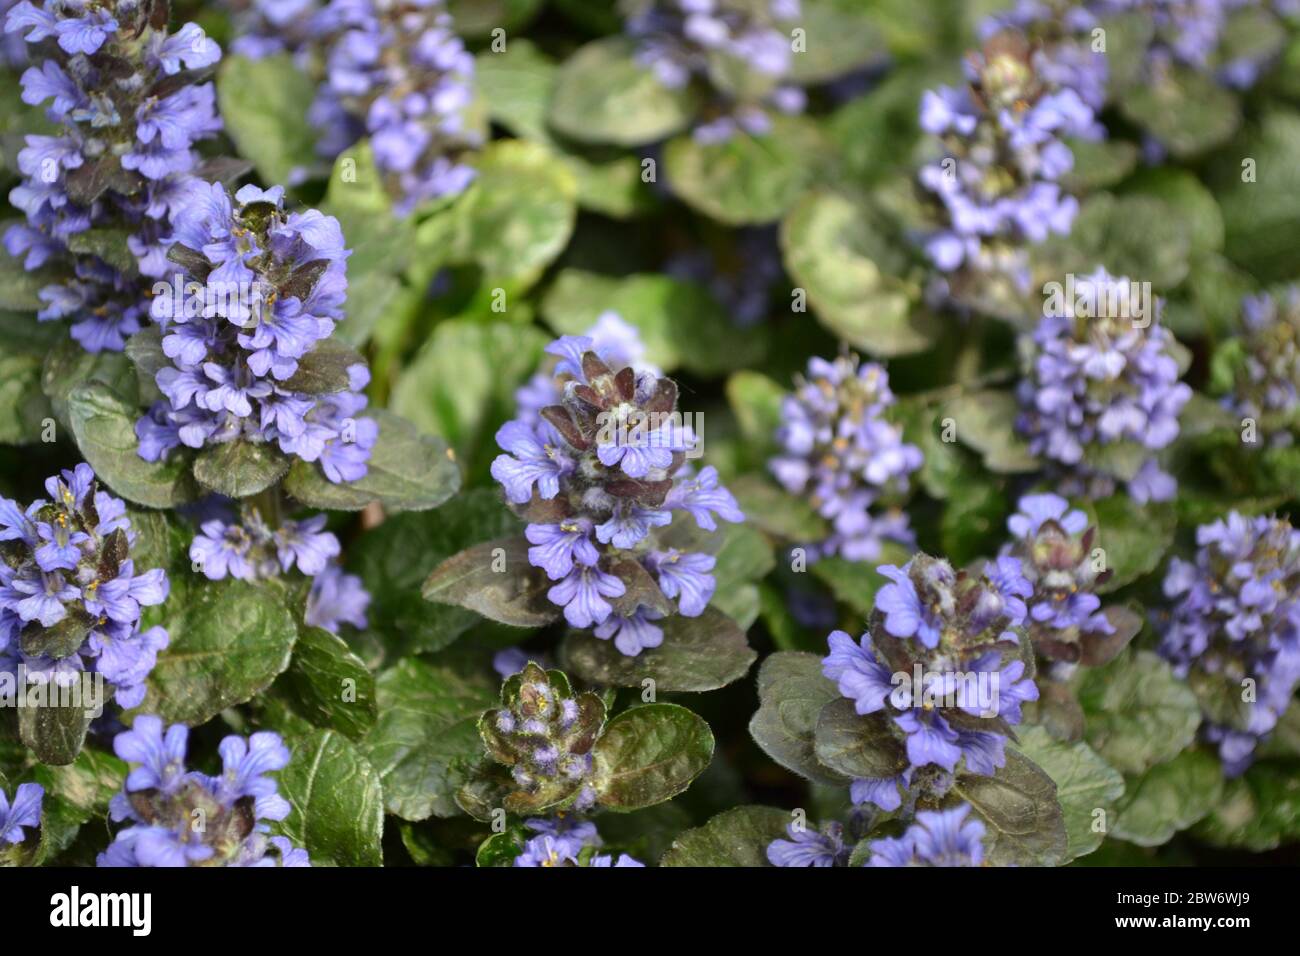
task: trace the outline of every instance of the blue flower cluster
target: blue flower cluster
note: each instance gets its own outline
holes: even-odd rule
[[[349,389],[322,395],[302,394],[292,386],[299,365],[342,319],[347,286],[344,241],[338,221],[315,210],[286,213],[281,188],[242,187],[232,203],[222,184],[203,184],[175,219],[175,245],[169,254],[185,270],[153,300],[152,315],[163,329],[162,350],[173,363],[156,372],[156,383],[165,396],[136,425],[140,457],[155,462],[180,445],[195,448],[242,439],[253,442],[277,442],[281,452],[319,464],[330,482],[348,482],[363,477],[379,429],[373,419],[358,417],[368,403],[362,392],[370,377],[363,363],[349,368]]]
[[[476,171],[461,161],[462,154],[483,144],[481,135],[466,124],[466,112],[473,98],[474,59],[455,32],[443,0],[402,0],[398,3],[375,0],[332,0],[313,21],[326,75],[308,115],[320,132],[319,152],[331,159],[368,134],[377,165],[397,199],[395,210],[403,216],[424,202],[460,194],[473,179]]]
[[[702,615],[714,592],[713,556],[662,545],[655,529],[668,529],[677,511],[688,513],[703,531],[717,531],[716,516],[735,523],[744,518],[733,496],[720,484],[715,467],[706,467],[696,473],[684,466],[697,438],[677,412],[677,385],[651,370],[624,363],[630,341],[617,335],[621,320],[608,315],[601,321],[616,333],[616,347],[601,350],[591,336],[565,336],[545,349],[557,359],[550,384],[535,381],[526,386],[520,417],[500,428],[495,439],[505,452],[492,463],[491,473],[528,524],[529,560],[555,582],[547,594],[573,628],[594,627],[597,638],[612,639],[623,655],[634,656],[663,642],[663,630],[653,622],[664,616],[664,608],[613,602],[639,590],[634,586],[648,573],[683,617]]]
[[[0,673],[25,673],[27,681],[69,686],[89,669],[114,686],[116,702],[126,710],[141,704],[145,692],[144,681],[155,666],[157,653],[168,645],[168,633],[161,627],[139,630],[142,608],[162,604],[170,586],[164,570],[152,569],[137,574],[130,552],[135,539],[124,502],[99,489],[92,469],[84,463],[45,482],[51,500],[37,499],[25,510],[10,499],[0,498]]]
[[[23,828],[38,828],[41,824],[42,807],[45,790],[41,785],[34,783],[23,783],[15,789],[12,804],[3,789],[0,787],[0,841],[13,846],[21,843],[27,838]]]
[[[326,516],[318,515],[301,520],[285,520],[274,530],[255,507],[245,508],[242,523],[228,514],[206,517],[190,546],[189,553],[193,566],[212,581],[228,577],[248,581],[280,577],[295,568],[312,581],[307,600],[305,618],[307,624],[337,633],[344,622],[361,629],[367,627],[366,610],[371,600],[359,577],[344,573],[336,561],[341,549],[337,536],[325,529]]]
[[[269,836],[267,821],[284,820],[291,807],[279,793],[275,780],[266,775],[286,767],[291,754],[277,733],[260,731],[246,738],[231,734],[218,745],[223,769],[216,777],[185,769],[189,728],[179,724],[165,728],[160,717],[140,714],[130,729],[113,738],[114,753],[131,766],[123,790],[110,802],[110,817],[114,822],[131,821],[96,860],[100,867],[271,866],[299,867],[311,865],[306,850],[294,847],[285,837]]]
[[[967,804],[961,804],[944,811],[919,811],[914,821],[901,837],[872,841],[869,845],[871,854],[865,865],[872,867],[956,867],[979,866],[983,864],[985,827],[979,820],[968,819],[972,808]]]
[[[231,9],[235,36],[230,45],[232,53],[252,59],[258,59],[282,53],[294,54],[303,66],[309,65],[310,55],[315,37],[317,20],[327,0],[224,0],[224,5]]]
[[[1113,494],[1117,481],[1126,482],[1128,493],[1139,503],[1172,499],[1178,482],[1161,468],[1154,453],[1169,446],[1179,434],[1179,414],[1193,393],[1188,385],[1179,381],[1178,342],[1160,323],[1161,303],[1154,300],[1142,305],[1136,284],[1100,269],[1094,275],[1078,278],[1076,297],[1062,300],[1061,308],[1047,307],[1031,337],[1022,341],[1028,372],[1017,390],[1021,409],[1016,425],[1028,439],[1031,453],[1047,460],[1064,474],[1063,493],[1099,498]]]
[[[1105,134],[1095,115],[1096,76],[1086,72],[1086,82],[1059,68],[1017,29],[1004,27],[991,35],[966,61],[967,87],[943,87],[923,94],[919,121],[923,131],[939,138],[937,153],[918,172],[919,185],[933,198],[933,214],[938,224],[923,237],[925,253],[939,274],[930,293],[940,301],[979,302],[1022,296],[1031,290],[1028,246],[1071,231],[1079,202],[1061,188],[1060,179],[1073,168],[1074,157],[1066,138],[1099,139]]]
[[[1174,603],[1171,615],[1162,623],[1159,650],[1198,693],[1207,716],[1204,733],[1217,746],[1227,775],[1237,776],[1251,764],[1257,743],[1269,733],[1292,702],[1293,693],[1300,682],[1300,534],[1284,519],[1263,516],[1245,517],[1233,511],[1225,519],[1197,528],[1195,561],[1171,560],[1164,582],[1164,594]]]
[[[883,566],[877,570],[892,582],[878,590],[868,632],[856,643],[845,631],[833,631],[828,638],[830,652],[823,660],[823,672],[862,715],[878,714],[888,718],[890,734],[903,745],[896,754],[899,773],[890,777],[854,780],[850,789],[854,804],[870,803],[884,810],[898,810],[911,787],[944,794],[961,763],[966,773],[991,775],[1005,763],[1005,742],[1010,727],[1021,722],[1021,703],[1039,698],[1019,641],[1028,615],[1026,600],[1034,592],[1017,559],[1006,555],[987,563],[981,575],[956,572],[947,561],[919,554],[903,567]]]
[[[697,81],[711,93],[708,118],[694,129],[695,140],[705,143],[726,142],[739,131],[758,136],[771,131],[771,110],[787,114],[801,114],[807,101],[804,90],[790,82],[794,53],[790,32],[802,14],[800,0],[643,0],[634,4],[626,25],[627,33],[637,41],[639,61],[653,70],[659,81],[668,89],[679,89]],[[737,68],[749,77],[742,82],[736,78]]]
[[[1007,525],[1015,540],[1003,552],[1020,559],[1022,571],[1034,590],[1028,602],[1027,629],[1035,649],[1046,657],[1070,663],[1078,662],[1092,641],[1115,633],[1115,628],[1101,610],[1101,602],[1094,589],[1112,575],[1109,570],[1099,570],[1092,554],[1095,531],[1083,511],[1070,508],[1066,499],[1051,493],[1022,496]]]
[[[73,318],[72,336],[88,351],[123,350],[126,338],[140,329],[146,316],[147,288],[140,277],[161,277],[168,271],[167,252],[176,215],[191,202],[201,161],[193,146],[220,131],[212,84],[196,82],[197,73],[219,61],[221,49],[191,22],[172,35],[148,22],[151,6],[129,0],[89,4],[81,0],[22,1],[7,12],[4,31],[32,43],[32,64],[22,75],[23,101],[35,106],[48,101],[47,116],[62,128],[56,135],[29,135],[17,161],[25,179],[10,192],[10,202],[25,214],[27,222],[9,227],[4,236],[5,249],[31,271],[54,265],[63,277],[40,290],[40,321]],[[127,232],[130,264],[96,255],[95,233]]]
[[[611,854],[599,854],[594,851],[603,845],[594,823],[565,817],[559,817],[552,819],[530,819],[524,824],[538,835],[528,840],[512,865],[516,867],[560,867],[564,866],[611,867],[643,867],[645,865],[624,852],[616,858]]]
[[[776,438],[784,453],[770,460],[769,469],[787,491],[807,498],[831,524],[832,531],[825,541],[810,544],[810,559],[837,555],[852,561],[870,561],[880,557],[882,541],[895,541],[911,547],[913,539],[906,513],[899,507],[889,507],[880,515],[870,510],[884,499],[907,492],[909,475],[921,466],[924,457],[916,446],[902,442],[903,429],[885,419],[885,412],[895,401],[885,369],[877,363],[862,364],[856,355],[848,354],[831,361],[815,357],[809,361],[806,377],[797,380],[794,393],[784,398]]]
[[[1225,400],[1226,407],[1242,419],[1254,419],[1261,437],[1271,447],[1289,446],[1294,443],[1300,409],[1300,286],[1293,285],[1277,296],[1266,293],[1245,297],[1241,306],[1240,352],[1235,363],[1232,393]]]

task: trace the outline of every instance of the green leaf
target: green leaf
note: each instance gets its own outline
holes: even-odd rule
[[[40,290],[53,282],[55,278],[46,271],[29,272],[24,268],[22,259],[8,255],[8,251],[0,251],[0,309],[31,313],[45,308],[46,304],[39,296]],[[10,219],[0,222],[0,236],[17,221]],[[36,322],[33,315],[30,320]]]
[[[637,657],[624,656],[609,640],[600,640],[588,631],[568,633],[561,652],[566,669],[590,683],[616,687],[641,687],[646,679],[653,680],[657,692],[700,692],[718,689],[743,678],[758,655],[747,644],[745,634],[734,621],[711,606],[700,617],[690,618],[674,615],[660,622],[664,635],[662,646],[642,651]]]
[[[226,131],[237,145],[240,155],[252,160],[264,181],[269,184],[290,183],[294,169],[313,166],[317,161],[315,149],[317,136],[308,119],[307,108],[316,97],[314,82],[286,55],[276,55],[254,60],[239,56],[223,57],[217,79],[218,103]]]
[[[1113,572],[1111,578],[1097,588],[1099,593],[1109,593],[1145,576],[1158,568],[1173,542],[1177,524],[1177,514],[1173,504],[1159,503],[1136,504],[1127,494],[1117,494],[1095,503],[1092,507],[1098,532],[1096,544],[1103,550],[1106,567]]]
[[[50,405],[41,387],[43,361],[40,356],[0,350],[0,444],[33,444],[40,440],[44,421],[52,416]]]
[[[1157,764],[1171,760],[1193,743],[1200,720],[1199,708],[1193,692],[1174,675],[1168,664],[1150,651],[1125,654],[1104,667],[1085,669],[1078,690],[1079,700],[1087,716],[1086,732],[1088,743],[1110,764],[1127,775],[1137,775]]]
[[[552,98],[549,118],[552,126],[564,135],[578,141],[633,146],[651,143],[679,132],[689,124],[697,108],[697,96],[689,87],[672,91],[663,86],[651,70],[636,61],[633,41],[621,37],[610,37],[585,44],[562,65]]]
[[[728,226],[759,225],[777,221],[808,187],[812,171],[811,161],[815,152],[810,142],[816,135],[803,118],[780,116],[774,118],[772,132],[757,137],[741,132],[720,143],[702,143],[688,133],[670,140],[664,150],[664,172],[675,194],[693,208]]]
[[[840,696],[823,707],[818,718],[814,734],[814,750],[818,763],[850,778],[892,778],[907,770],[908,763],[905,750],[894,734],[891,721],[885,714],[859,715],[852,700]]]
[[[452,556],[438,565],[425,581],[421,593],[426,601],[463,607],[503,624],[519,627],[539,627],[558,619],[561,610],[545,598],[551,584],[542,570],[532,566],[527,557],[529,545],[525,538],[519,536],[482,543]]]
[[[1062,808],[1069,843],[1062,864],[1092,852],[1103,842],[1105,833],[1094,830],[1097,820],[1096,811],[1101,810],[1108,814],[1125,789],[1123,776],[1082,742],[1066,743],[1055,740],[1046,729],[1036,726],[1018,728],[1019,741],[1012,745],[1046,772],[1056,784],[1058,801]]]
[[[452,207],[448,253],[454,261],[472,263],[482,268],[488,286],[508,282],[522,288],[532,284],[567,245],[576,221],[577,184],[572,174],[551,150],[540,144],[515,140],[498,140],[490,145],[475,158],[476,179]],[[416,239],[422,243],[448,226],[441,224],[420,231]]]
[[[763,660],[758,677],[760,708],[750,721],[749,732],[760,748],[775,762],[796,774],[815,781],[835,785],[847,784],[847,778],[823,766],[817,759],[815,752],[815,730],[823,707],[840,696],[835,685],[822,675],[821,656],[803,652],[776,652]]]
[[[1068,273],[1091,274],[1100,263],[1112,274],[1150,283],[1157,293],[1166,295],[1186,279],[1191,267],[1193,232],[1188,226],[1186,216],[1173,204],[1155,196],[1139,194],[1118,196],[1108,193],[1097,193],[1083,201],[1069,237],[1053,237],[1031,249],[1036,273],[1060,278]]]
[[[1124,194],[1149,196],[1162,200],[1189,236],[1192,255],[1197,256],[1222,251],[1225,235],[1223,217],[1214,195],[1192,174],[1184,170],[1165,167],[1148,167],[1125,183]]]
[[[796,203],[782,222],[781,239],[785,264],[798,286],[805,289],[820,322],[832,333],[872,355],[888,357],[922,351],[932,343],[938,331],[932,320],[912,308],[918,291],[894,273],[903,267],[897,247],[883,235],[870,210],[846,197],[823,191],[812,191]]]
[[[139,456],[135,425],[139,416],[135,409],[104,384],[92,381],[74,387],[68,397],[69,424],[82,455],[95,471],[99,479],[115,493],[132,502],[150,507],[173,508],[196,498],[196,490],[189,474],[187,458],[173,454],[168,461],[148,462]]]
[[[42,817],[41,839],[36,862],[47,864],[70,845],[82,826],[93,821],[107,820],[109,802],[122,788],[128,769],[126,764],[114,756],[91,748],[82,750],[72,763],[62,766],[40,765],[34,768],[31,778],[45,789]],[[109,839],[106,826],[103,840]]]
[[[18,727],[21,740],[43,764],[62,765],[73,763],[80,752],[91,722],[102,713],[103,702],[92,699],[64,705],[53,698],[36,706],[28,705],[18,710]],[[83,690],[83,693],[94,695],[94,690]]]
[[[542,9],[544,0],[449,0],[447,6],[459,35],[464,37],[487,38],[497,28],[509,29],[510,33],[525,26]],[[509,41],[510,46],[520,43],[512,35]]]
[[[827,524],[806,499],[791,495],[764,478],[749,473],[728,481],[727,486],[745,514],[747,523],[764,532],[789,542],[804,543],[822,540],[827,534]]]
[[[290,667],[275,686],[286,694],[296,712],[320,728],[336,731],[353,740],[360,740],[373,728],[377,714],[374,677],[340,637],[320,628],[305,626],[300,631]]]
[[[1242,776],[1226,782],[1218,806],[1193,829],[1195,837],[1216,846],[1241,848],[1255,852],[1264,852],[1300,838],[1300,782],[1292,764],[1270,762],[1253,764]]]
[[[230,498],[246,498],[257,494],[272,486],[287,474],[291,463],[289,457],[269,442],[253,442],[242,439],[205,448],[194,458],[194,478],[207,489]]]
[[[1225,148],[1210,168],[1207,179],[1221,206],[1226,230],[1225,252],[1230,260],[1262,281],[1289,281],[1295,277],[1296,267],[1293,251],[1300,242],[1300,165],[1293,160],[1300,148],[1300,114],[1290,111],[1279,111],[1267,113],[1257,126]]]
[[[789,391],[769,377],[757,371],[743,370],[734,373],[727,379],[726,390],[728,401],[739,425],[746,447],[751,450],[756,462],[764,462],[768,455],[776,450],[775,434],[781,423],[780,408]]]
[[[1128,785],[1127,791],[1117,807],[1117,814],[1111,829],[1113,835],[1141,846],[1158,846],[1168,841],[1176,833],[1191,827],[1212,811],[1219,800],[1223,789],[1222,767],[1217,759],[1200,749],[1192,749],[1178,755],[1171,761],[1154,766]]]
[[[349,368],[366,362],[356,351],[337,339],[327,338],[317,343],[311,351],[298,360],[298,370],[283,383],[283,388],[290,391],[312,395],[318,395],[341,392],[350,388]]]
[[[49,349],[43,364],[41,385],[59,422],[65,424],[69,421],[68,398],[77,386],[90,382],[100,382],[129,404],[138,393],[137,379],[132,362],[122,353],[110,352],[88,353],[76,342],[62,335]]]
[[[514,391],[537,369],[550,338],[532,325],[459,319],[440,323],[398,379],[391,398],[390,408],[423,430],[446,439],[471,475],[486,471],[488,463],[500,452],[492,438],[497,428],[515,412]]]
[[[383,860],[381,844],[384,818],[384,802],[378,774],[355,744],[331,730],[321,730],[288,740],[292,753],[291,761],[278,775],[279,792],[289,802],[291,809],[287,818],[272,825],[274,830],[308,852],[314,865],[361,866],[382,866]]]
[[[703,826],[687,831],[676,838],[661,860],[662,867],[759,867],[769,865],[766,855],[767,844],[784,836],[786,826],[791,820],[791,813],[774,808],[762,806],[741,806],[726,811],[714,817]]]
[[[1038,461],[1030,454],[1026,441],[1016,432],[1014,423],[1020,411],[1015,396],[1009,391],[983,390],[970,393],[948,404],[945,408],[945,415],[953,420],[958,441],[981,454],[986,468],[998,474],[1010,474],[1030,472],[1040,467]]]
[[[1146,130],[1176,157],[1182,159],[1197,155],[1225,143],[1241,124],[1241,113],[1235,96],[1207,73],[1190,68],[1177,66],[1167,71],[1167,75],[1155,81],[1134,86],[1118,99],[1120,110],[1129,119]]]
[[[592,327],[603,312],[613,311],[637,329],[646,348],[645,360],[668,372],[680,367],[709,377],[753,362],[761,352],[761,344],[754,336],[737,337],[735,329],[722,306],[705,289],[693,283],[660,274],[637,274],[618,279],[576,269],[562,270],[543,300],[542,313],[548,325],[560,335],[580,335]]]
[[[593,783],[601,806],[621,812],[643,808],[666,801],[683,792],[712,760],[715,739],[707,723],[691,711],[673,704],[655,703],[632,708],[610,720],[592,751],[594,760]]]
[[[1069,139],[1068,144],[1074,156],[1074,168],[1062,177],[1062,184],[1072,194],[1082,194],[1109,187],[1123,180],[1136,167],[1139,157],[1139,149],[1135,144],[1121,140],[1095,140]]]
[[[385,806],[389,813],[410,821],[458,815],[459,811],[453,796],[465,779],[469,764],[484,755],[477,725],[480,714],[497,700],[497,689],[481,675],[469,678],[428,658],[406,658],[377,678],[379,713],[377,724],[364,742],[363,749],[382,779]]]
[[[859,5],[828,0],[803,0],[796,25],[805,31],[804,52],[794,53],[790,80],[801,85],[811,85],[824,83],[888,58],[888,51],[874,17]]]
[[[1052,778],[1031,760],[1014,750],[1007,750],[1005,764],[993,777],[973,775],[959,777],[952,789],[957,796],[969,803],[986,824],[985,844],[988,863],[995,866],[1056,866],[1064,860],[1068,846],[1065,822]]]
[[[389,511],[421,511],[436,508],[456,493],[460,485],[460,474],[452,454],[443,440],[422,434],[409,422],[383,409],[369,409],[365,414],[379,424],[379,435],[370,455],[367,474],[356,481],[336,484],[328,480],[316,464],[296,461],[289,471],[284,487],[289,494],[308,507],[331,510],[358,511],[377,500]]]
[[[198,726],[230,706],[248,701],[266,689],[288,667],[298,631],[291,613],[273,591],[238,581],[203,582],[173,575],[170,599],[156,616],[171,637],[169,647],[160,653],[148,683],[148,693],[141,712],[160,714],[165,720]]]
[[[518,531],[519,521],[504,505],[497,488],[476,488],[458,497],[454,507],[435,512],[409,513],[393,516],[355,541],[348,550],[347,569],[359,575],[373,599],[367,613],[371,629],[402,645],[400,651],[429,652],[443,648],[482,620],[477,613],[457,606],[430,604],[420,594],[421,585],[438,564],[484,537],[497,537]]]

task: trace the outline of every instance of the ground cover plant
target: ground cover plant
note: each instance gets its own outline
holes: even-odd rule
[[[1262,864],[1294,859],[1300,824],[1300,532],[1293,524],[1300,456],[1300,3],[1267,0],[0,0],[0,624],[0,862],[17,866],[1029,866]]]

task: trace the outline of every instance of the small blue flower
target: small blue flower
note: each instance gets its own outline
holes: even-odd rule
[[[0,788],[0,839],[13,846],[24,841],[25,837],[24,828],[35,828],[41,825],[42,804],[45,790],[41,785],[34,783],[27,783],[18,785],[11,805],[5,791]]]
[[[766,857],[775,867],[831,867],[846,861],[849,849],[844,846],[842,824],[830,822],[821,832],[791,823],[785,827],[790,840],[779,839],[772,841],[766,849]]]

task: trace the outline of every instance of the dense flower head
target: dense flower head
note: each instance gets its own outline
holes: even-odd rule
[[[136,424],[140,456],[154,462],[181,445],[193,449],[236,440],[277,443],[281,452],[319,465],[330,482],[349,482],[364,476],[378,429],[373,419],[359,417],[368,402],[361,392],[370,379],[364,363],[349,367],[347,389],[315,395],[298,390],[295,375],[343,316],[347,285],[344,241],[338,221],[315,210],[291,213],[284,208],[283,189],[245,186],[231,199],[221,184],[205,184],[176,218],[172,258],[182,269],[155,297],[151,313],[162,329],[161,349],[171,362],[155,374],[164,397]]]
[[[1092,550],[1096,532],[1083,511],[1071,508],[1066,498],[1048,493],[1022,496],[1007,524],[1013,539],[1003,552],[1020,559],[1022,572],[1033,588],[1026,627],[1036,650],[1048,658],[1074,663],[1091,654],[1096,646],[1116,630],[1103,612],[1095,588],[1111,576],[1110,570],[1101,570]]]
[[[22,843],[28,838],[27,830],[36,830],[41,824],[44,789],[39,783],[24,783],[16,787],[11,802],[4,789],[0,786],[0,853],[6,848]]]
[[[526,820],[526,827],[538,834],[527,841],[513,863],[514,867],[644,867],[644,864],[624,852],[616,856],[597,852],[603,843],[593,823],[566,815],[552,818]]]
[[[1074,296],[1049,302],[1034,332],[1021,341],[1027,373],[1019,385],[1017,429],[1028,438],[1029,449],[1062,474],[1061,492],[1099,498],[1113,494],[1117,482],[1126,482],[1128,493],[1138,502],[1171,500],[1177,489],[1176,479],[1161,469],[1155,453],[1169,446],[1179,434],[1179,414],[1193,392],[1179,380],[1179,343],[1161,324],[1161,303],[1137,296],[1138,285],[1100,269],[1091,276],[1078,277]]]
[[[984,858],[983,839],[987,828],[979,820],[970,818],[971,808],[969,804],[961,804],[944,811],[920,811],[902,836],[873,841],[869,844],[870,856],[865,865],[873,867],[961,867],[982,865]]]
[[[218,745],[223,770],[215,777],[185,768],[188,728],[179,723],[165,728],[161,717],[139,714],[130,729],[117,734],[112,744],[116,755],[131,766],[122,791],[110,802],[110,817],[114,822],[131,821],[96,860],[100,867],[269,866],[311,866],[307,853],[280,836],[270,836],[267,821],[281,821],[290,813],[290,805],[280,794],[271,774],[286,767],[291,754],[277,733],[262,731],[246,737],[229,735]]]
[[[1017,558],[1005,555],[987,563],[980,573],[956,572],[948,562],[920,553],[902,568],[886,565],[877,570],[891,581],[878,591],[868,630],[857,643],[844,631],[832,631],[822,670],[861,715],[878,715],[881,725],[882,760],[892,760],[894,772],[875,779],[855,780],[851,791],[855,804],[871,803],[885,810],[897,810],[910,791],[946,792],[956,772],[991,775],[1005,763],[1005,742],[1011,726],[1022,722],[1021,704],[1039,697],[1032,673],[1032,658],[1020,641],[1028,616],[1026,601],[1033,593]]]
[[[1162,623],[1159,650],[1199,695],[1206,718],[1204,730],[1209,740],[1216,743],[1227,774],[1234,777],[1251,764],[1256,744],[1270,733],[1291,702],[1300,677],[1300,534],[1285,519],[1263,516],[1247,517],[1232,511],[1223,519],[1197,528],[1197,551],[1193,561],[1172,559],[1163,584],[1165,596],[1172,602],[1171,612]]]
[[[1293,445],[1300,422],[1296,415],[1300,412],[1300,286],[1291,286],[1277,295],[1266,293],[1244,297],[1241,307],[1240,336],[1232,345],[1232,389],[1224,404],[1239,417],[1254,419],[1266,443],[1275,447]]]
[[[619,336],[609,336],[603,349],[590,336],[565,336],[546,348],[556,361],[550,383],[533,381],[523,390],[520,418],[503,426],[495,436],[503,452],[490,468],[513,508],[528,521],[529,561],[554,582],[547,594],[573,628],[593,628],[598,639],[613,639],[620,652],[631,657],[662,642],[663,630],[654,622],[673,612],[690,617],[702,615],[714,591],[713,555],[677,547],[667,535],[677,513],[686,513],[702,531],[715,532],[718,518],[739,523],[744,516],[711,465],[696,471],[686,465],[698,439],[677,411],[677,386],[648,368],[624,363],[638,344]],[[606,333],[623,325],[616,317],[604,317]]]
[[[166,255],[175,215],[189,200],[201,162],[194,145],[220,131],[212,83],[198,81],[222,52],[193,22],[171,35],[150,20],[151,5],[125,0],[88,4],[79,0],[22,1],[9,10],[3,23],[7,36],[27,39],[31,64],[21,76],[24,103],[45,104],[47,117],[59,127],[52,135],[29,135],[17,161],[25,179],[10,192],[10,201],[27,219],[4,232],[7,254],[21,258],[29,271],[51,266],[62,279],[41,289],[40,321],[73,318],[72,335],[87,351],[122,350],[126,339],[146,323],[148,279],[167,272]],[[76,238],[91,231],[126,232],[131,269],[85,250]]]
[[[886,508],[883,513],[872,513],[872,507],[908,490],[908,476],[923,464],[920,449],[902,441],[903,428],[886,420],[885,412],[895,401],[885,369],[877,363],[861,363],[856,355],[842,355],[834,360],[810,359],[806,376],[798,379],[794,393],[784,398],[781,407],[781,424],[775,437],[784,452],[769,462],[770,470],[785,489],[809,500],[832,525],[828,539],[811,544],[810,557],[838,556],[857,561],[878,559],[883,541],[896,541],[910,546],[913,540],[906,515],[897,507]]]
[[[25,673],[26,681],[71,686],[86,672],[96,673],[114,687],[117,702],[127,710],[143,700],[145,679],[155,665],[157,653],[168,645],[168,634],[162,627],[139,629],[143,608],[163,603],[170,585],[162,569],[137,569],[130,553],[135,537],[123,502],[99,488],[91,467],[83,463],[46,481],[47,499],[37,499],[24,509],[11,499],[0,498],[0,673]]]
[[[530,661],[522,671],[507,678],[501,692],[502,707],[485,712],[479,722],[480,732],[492,758],[509,768],[515,790],[505,798],[505,808],[515,813],[548,808],[585,810],[595,803],[595,792],[589,781],[594,766],[592,750],[604,723],[605,708],[599,697],[591,693],[574,694],[566,676],[558,670],[547,671]]]
[[[770,132],[772,111],[789,114],[801,113],[805,105],[804,90],[790,82],[794,55],[790,33],[803,13],[799,0],[635,0],[627,20],[627,32],[638,44],[638,60],[652,69],[662,86],[675,90],[695,82],[711,94],[708,116],[693,132],[700,142],[721,142],[731,138],[739,129],[756,136]],[[736,79],[737,67],[748,76],[743,82]]]
[[[1054,235],[1068,235],[1078,210],[1078,201],[1064,190],[1059,180],[1074,167],[1074,157],[1067,138],[1099,139],[1104,133],[1096,118],[1092,82],[1077,89],[1069,72],[1050,68],[1052,62],[1020,30],[1009,27],[992,34],[966,61],[968,85],[925,92],[920,105],[920,126],[939,141],[933,157],[917,173],[921,190],[930,198],[935,226],[922,237],[926,256],[939,274],[930,293],[937,299],[980,305],[1004,312],[999,304],[1026,295],[1031,287],[1028,248]]]
[[[363,136],[368,136],[378,168],[396,199],[396,211],[403,216],[424,202],[460,194],[473,179],[476,172],[462,161],[463,153],[482,145],[482,135],[467,123],[467,111],[473,98],[474,58],[456,34],[443,0],[332,0],[312,20],[317,43],[322,51],[324,77],[308,115],[320,132],[319,152],[331,159]]]

